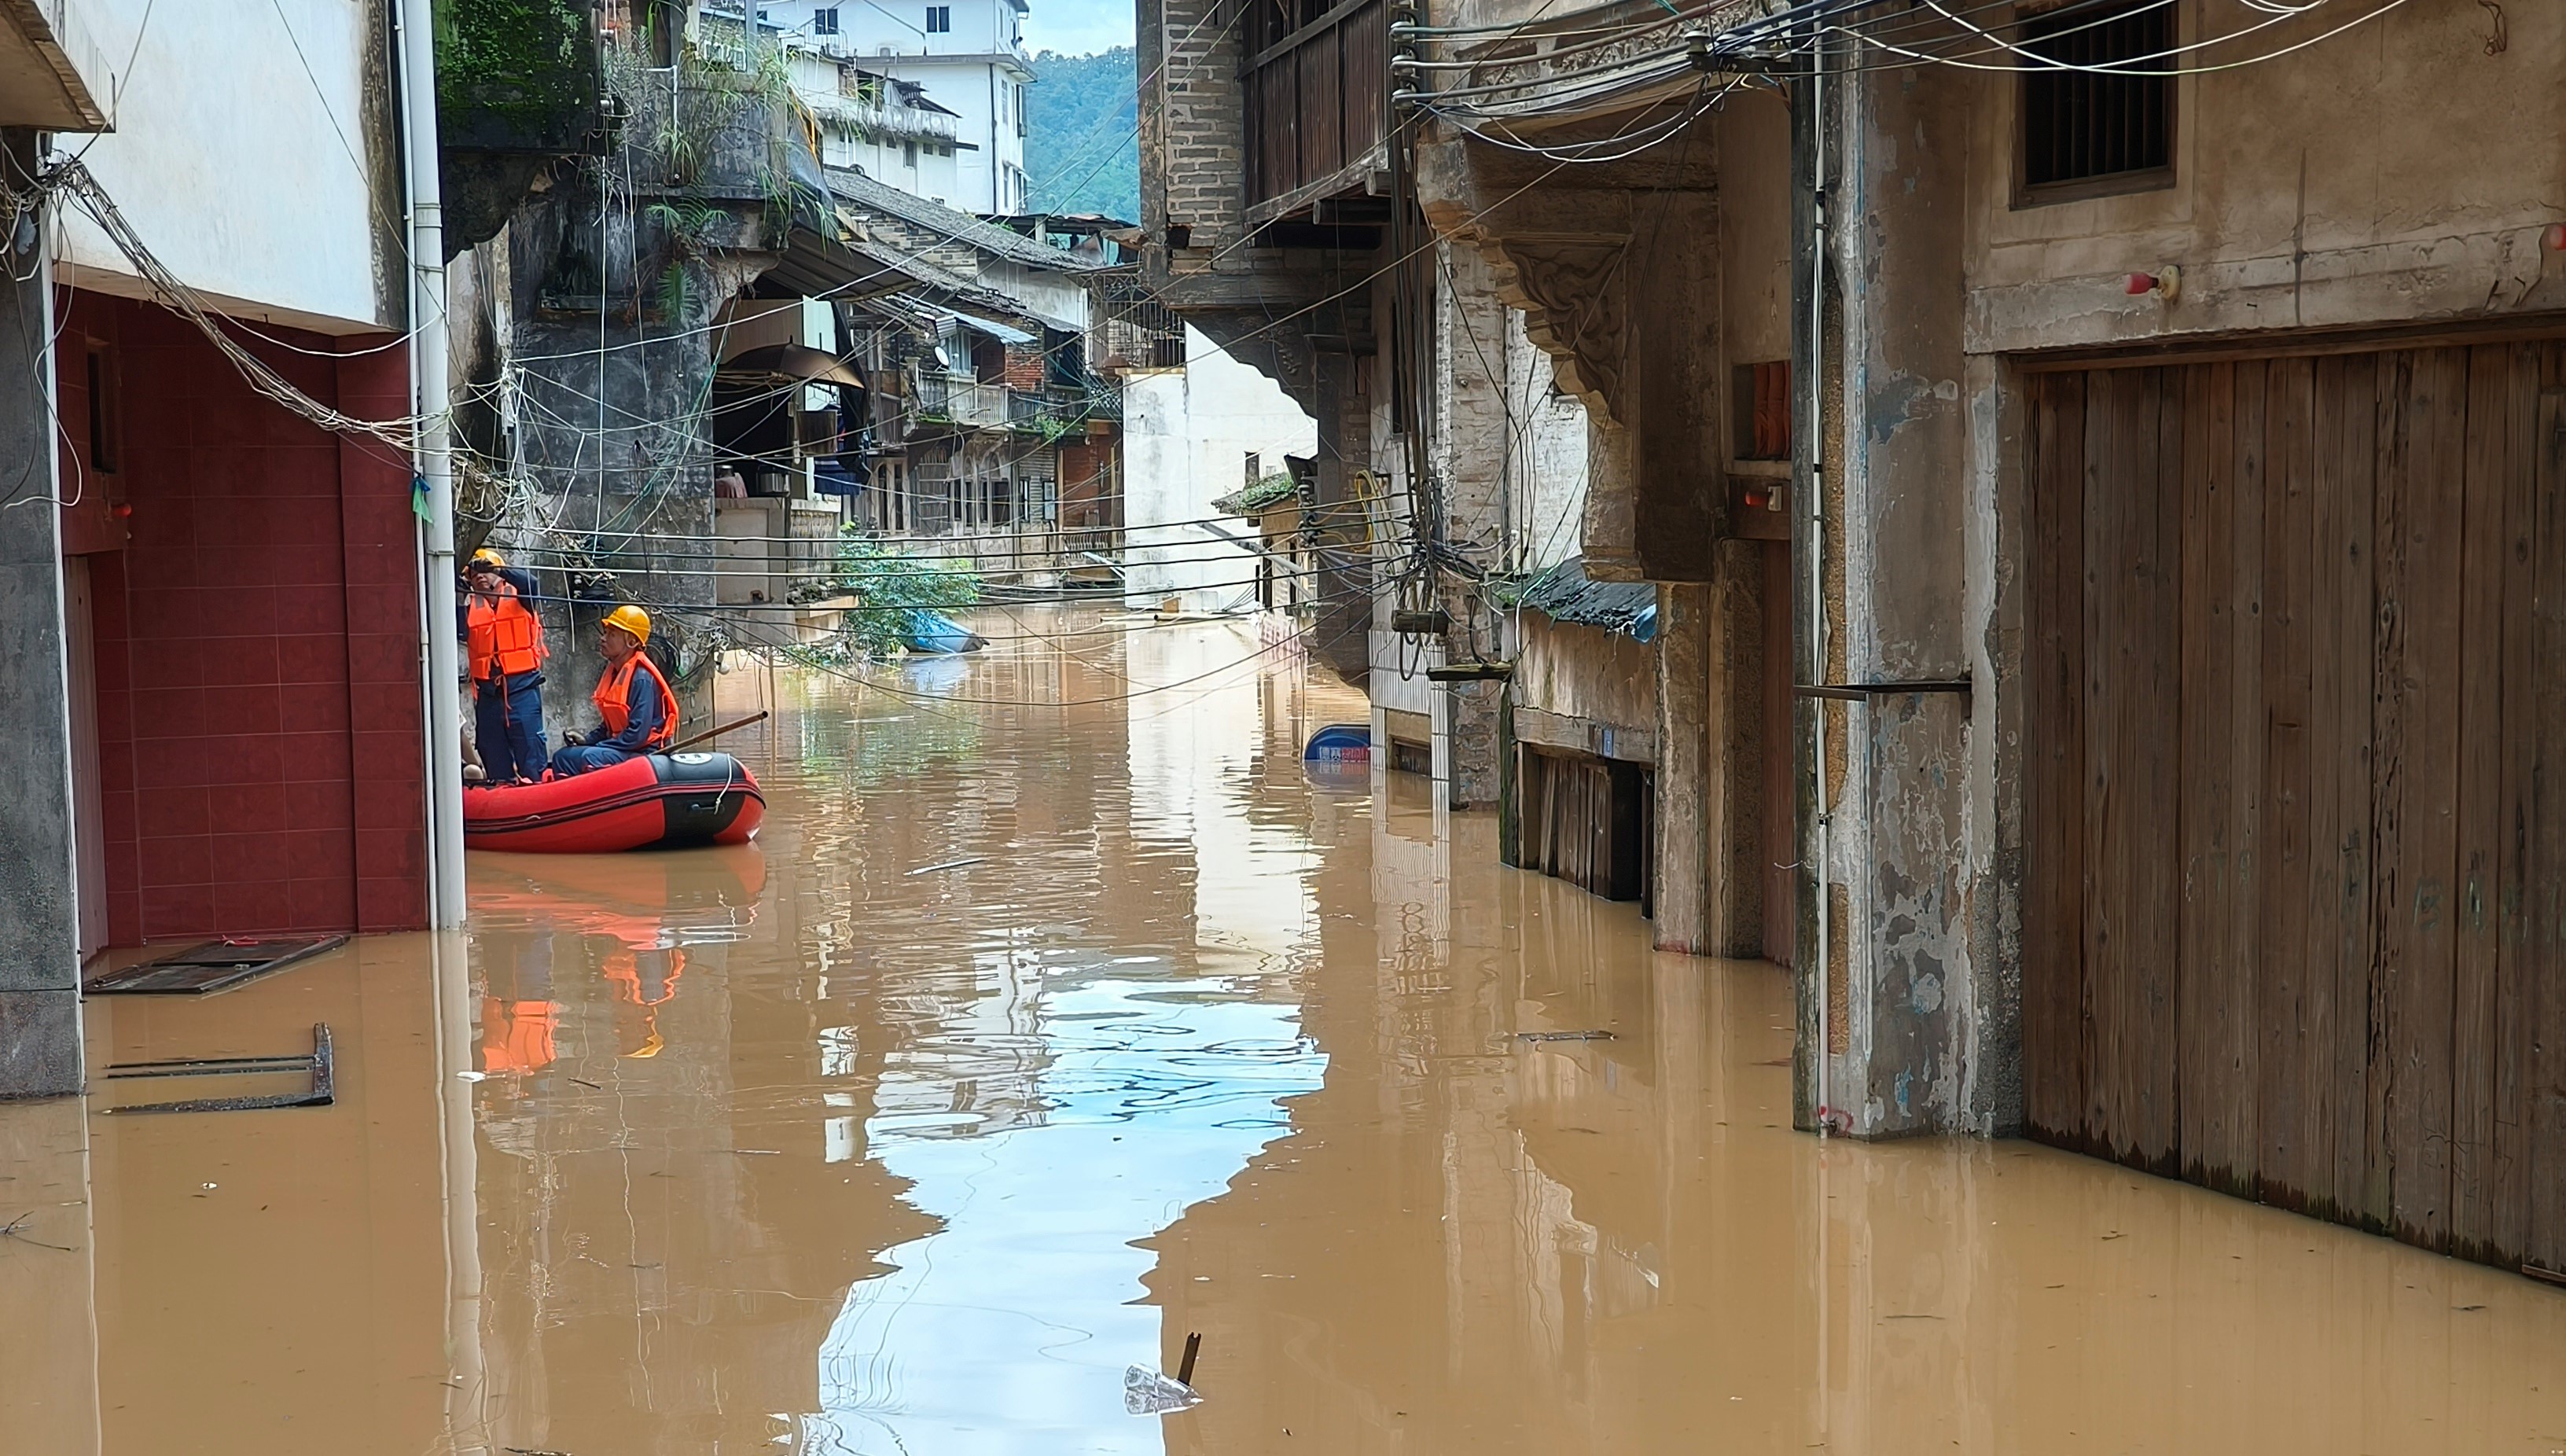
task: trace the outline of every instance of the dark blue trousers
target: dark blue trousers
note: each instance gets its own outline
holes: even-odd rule
[[[475,684],[475,744],[483,762],[487,782],[497,784],[541,778],[548,760],[540,687],[544,678],[539,670]]]
[[[614,766],[637,756],[636,752],[605,745],[591,746],[566,746],[555,753],[551,761],[554,772],[561,777],[574,776]]]

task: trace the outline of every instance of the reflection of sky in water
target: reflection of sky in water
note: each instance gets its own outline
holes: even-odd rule
[[[1111,871],[1178,895],[1191,910],[1190,943],[1172,952],[1102,942],[1083,926],[1029,931],[985,923],[970,955],[968,993],[940,995],[935,1027],[888,1060],[862,1139],[869,1156],[913,1184],[904,1199],[942,1223],[938,1232],[884,1253],[894,1272],[856,1286],[821,1351],[821,1407],[803,1448],[810,1453],[1158,1452],[1159,1423],[1123,1412],[1122,1369],[1161,1363],[1161,1320],[1140,1282],[1157,1256],[1136,1245],[1220,1191],[1256,1151],[1290,1131],[1283,1099],[1318,1089],[1326,1063],[1300,1027],[1294,955],[1315,954],[1316,909],[1303,876],[1316,859],[1302,824],[1252,815],[1252,766],[1266,735],[1253,636],[1228,626],[1123,638],[1126,681],[1072,680],[1072,696],[1109,696],[1116,688],[1184,682],[1182,693],[1136,696],[1122,704],[1129,766],[1131,857]],[[1000,654],[932,660],[946,691]],[[898,730],[869,730],[889,762]],[[1004,918],[1007,907],[983,901],[979,914]]]
[[[1293,1007],[1244,1002],[1224,979],[1148,980],[1119,974],[1044,996],[1039,1026],[1049,1063],[1035,1080],[1037,1117],[983,1136],[945,1114],[888,1113],[867,1126],[875,1157],[916,1185],[908,1199],[946,1224],[942,1231],[885,1254],[895,1272],[856,1287],[822,1351],[822,1404],[832,1430],[812,1430],[811,1453],[1158,1451],[1158,1424],[1122,1413],[1121,1372],[1128,1363],[1160,1363],[1159,1313],[1134,1303],[1155,1255],[1127,1241],[1164,1226],[1192,1202],[1217,1194],[1248,1157],[1289,1129],[1279,1099],[1318,1088],[1325,1059],[1301,1037]],[[884,1106],[961,1100],[951,1079],[894,1065],[881,1090]]]

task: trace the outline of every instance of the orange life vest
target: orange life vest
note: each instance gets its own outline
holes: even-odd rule
[[[547,656],[539,616],[522,602],[513,586],[503,584],[494,599],[473,593],[468,606],[468,642],[470,677],[476,683],[491,679],[494,663],[499,673],[509,676],[536,670]]]
[[[639,647],[619,665],[609,662],[592,697],[609,736],[623,733],[631,718],[630,694],[637,668],[645,673],[662,695],[663,711],[660,723],[645,743],[644,749],[658,749],[676,740],[676,701],[664,678],[645,650]]]

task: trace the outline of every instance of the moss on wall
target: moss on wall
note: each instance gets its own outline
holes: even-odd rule
[[[562,151],[574,148],[595,123],[598,97],[597,58],[589,7],[580,0],[437,0],[434,10],[440,131],[444,146],[486,150]]]

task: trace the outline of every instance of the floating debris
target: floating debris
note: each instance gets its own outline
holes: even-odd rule
[[[1526,1032],[1516,1034],[1517,1039],[1529,1043],[1543,1043],[1605,1041],[1616,1040],[1615,1034],[1605,1030],[1590,1030],[1586,1031]]]
[[[986,856],[971,856],[919,866],[905,872],[908,877],[955,869],[986,862]]]
[[[1202,1402],[1202,1396],[1189,1384],[1200,1346],[1200,1333],[1190,1333],[1187,1337],[1177,1375],[1172,1377],[1137,1364],[1127,1366],[1124,1383],[1124,1394],[1127,1413],[1137,1416],[1159,1415],[1187,1409]]]

